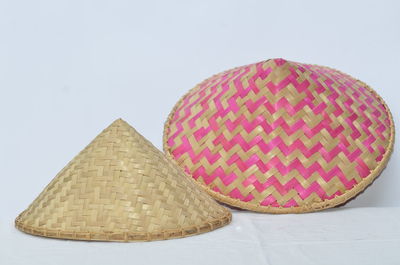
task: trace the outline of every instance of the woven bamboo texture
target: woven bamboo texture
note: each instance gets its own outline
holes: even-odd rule
[[[120,119],[113,123],[100,134],[63,169],[25,211],[18,216],[15,222],[17,228],[27,233],[47,237],[82,240],[111,241],[148,241],[184,237],[207,232],[228,224],[232,218],[230,212],[216,202],[185,175],[183,171],[168,159],[133,128]]]
[[[249,210],[274,213],[295,213],[316,211],[336,206],[344,203],[365,189],[376,178],[386,165],[393,149],[394,139],[394,125],[389,109],[382,99],[366,84],[334,69],[321,66],[292,62],[281,59],[272,59],[267,61],[232,69],[211,77],[190,90],[174,107],[165,125],[164,134],[164,151],[215,198],[227,204]]]

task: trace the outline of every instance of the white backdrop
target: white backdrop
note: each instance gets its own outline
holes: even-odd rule
[[[232,67],[276,57],[302,62],[326,65],[342,70],[368,83],[384,98],[392,110],[395,121],[399,125],[399,120],[400,4],[395,1],[287,1],[101,1],[31,1],[1,0],[0,5],[0,118],[1,123],[0,138],[0,222],[9,222],[32,201],[57,172],[102,130],[117,118],[122,117],[156,145],[161,148],[163,123],[175,102],[192,86],[213,74]],[[373,206],[400,206],[400,172],[399,153],[395,151],[387,168],[378,180],[366,192],[350,203],[348,207]]]

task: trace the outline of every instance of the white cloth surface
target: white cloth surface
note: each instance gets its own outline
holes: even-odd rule
[[[12,226],[12,219],[0,221],[0,265],[14,264],[68,265],[105,264],[141,264],[152,265],[181,264],[188,265],[221,264],[234,265],[263,264],[315,264],[319,265],[340,264],[362,265],[373,264],[386,265],[393,264],[400,265],[400,207],[394,208],[338,208],[320,212],[307,214],[277,215],[255,213],[244,211],[233,211],[233,220],[230,225],[205,234],[179,239],[162,241],[123,243],[74,241],[43,238],[22,233]]]

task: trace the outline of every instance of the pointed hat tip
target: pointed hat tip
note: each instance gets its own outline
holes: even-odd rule
[[[119,118],[115,120],[112,124],[127,124],[127,122],[121,118]]]
[[[120,118],[118,118],[109,125],[109,129],[111,127],[131,127],[126,121]]]
[[[285,59],[281,58],[274,58],[273,60],[277,66],[281,66],[286,63],[289,62]]]

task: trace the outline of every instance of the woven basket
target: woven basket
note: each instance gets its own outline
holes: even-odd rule
[[[275,213],[294,213],[315,211],[336,206],[344,203],[365,189],[378,175],[386,165],[393,149],[394,125],[389,109],[380,97],[364,83],[336,70],[321,66],[286,61],[282,59],[274,59],[232,69],[211,77],[190,90],[174,107],[165,125],[164,136],[164,151],[216,199],[233,206],[256,211]]]
[[[61,171],[27,209],[18,216],[15,222],[17,228],[27,233],[47,237],[81,240],[112,241],[148,241],[184,237],[207,232],[228,224],[232,218],[229,211],[215,202],[212,198],[205,193],[175,165],[134,129],[122,120],[117,120],[102,132]]]

